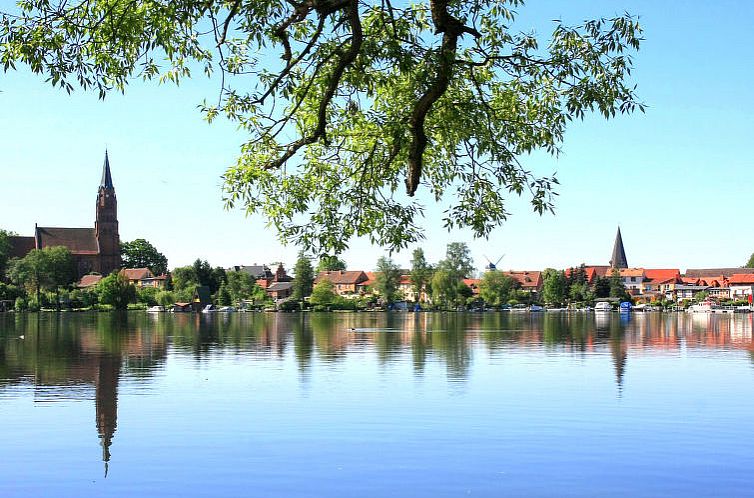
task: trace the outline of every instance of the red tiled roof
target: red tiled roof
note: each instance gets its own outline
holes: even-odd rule
[[[471,289],[474,295],[479,294],[479,285],[481,280],[480,279],[476,279],[466,278],[467,279],[463,279],[463,283]]]
[[[643,268],[626,268],[619,270],[621,277],[642,277],[646,274]]]
[[[91,274],[83,276],[76,286],[80,288],[87,288],[95,285],[99,283],[99,281],[103,278],[101,275]]]
[[[541,285],[541,271],[512,271],[504,271],[503,273],[517,280],[523,289],[538,289]]]
[[[325,271],[319,273],[315,279],[315,283],[316,283],[324,279],[328,280],[334,284],[360,284],[370,279],[364,271]]]
[[[68,228],[46,227],[37,227],[37,236],[39,240],[39,248],[58,246],[65,246],[72,254],[99,254],[99,249],[94,228]]]
[[[34,237],[14,236],[10,236],[9,241],[11,246],[9,256],[11,258],[17,257],[22,258],[31,251],[36,248],[36,242]]]
[[[124,275],[130,280],[141,280],[149,278],[153,278],[153,274],[151,272],[148,268],[138,268],[134,269],[124,269],[120,270],[120,274]]]
[[[660,280],[662,281],[670,279],[676,279],[680,278],[680,271],[677,269],[644,269],[644,273],[645,277],[651,280]]]
[[[733,285],[734,284],[754,284],[754,274],[750,273],[739,273],[737,274],[733,274],[729,279],[729,284]]]
[[[649,282],[653,284],[663,284],[674,283],[678,282],[678,278],[668,278],[664,279],[650,279]]]

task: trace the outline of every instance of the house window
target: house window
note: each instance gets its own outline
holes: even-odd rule
[[[631,278],[631,282],[635,282],[636,281],[636,277],[629,277]]]

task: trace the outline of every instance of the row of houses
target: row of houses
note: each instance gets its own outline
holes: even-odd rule
[[[737,267],[731,268],[687,269],[684,275],[678,269],[616,268],[608,266],[585,267],[588,284],[593,285],[597,277],[611,277],[616,271],[628,293],[638,302],[650,302],[663,299],[677,301],[692,298],[700,292],[705,292],[711,297],[718,299],[746,300],[754,294],[754,269]]]
[[[734,268],[688,269],[683,275],[679,269],[613,268],[609,266],[587,266],[582,268],[588,285],[593,286],[598,278],[612,276],[616,271],[628,293],[638,302],[650,302],[662,299],[676,300],[690,299],[701,292],[705,292],[713,298],[745,300],[754,295],[754,269]],[[287,299],[292,295],[293,279],[280,263],[274,271],[266,265],[233,266],[226,270],[246,272],[275,301]],[[376,277],[375,273],[360,270],[321,271],[315,278],[314,284],[327,279],[333,284],[333,290],[340,296],[350,298],[366,295],[374,285]],[[122,269],[120,273],[138,288],[165,288],[167,275],[154,275],[148,268]],[[500,272],[516,280],[520,290],[535,296],[541,292],[543,283],[541,271],[510,271]],[[428,296],[423,292],[417,296],[408,269],[401,272],[398,288],[407,301],[428,301]],[[93,287],[103,278],[99,275],[85,275],[77,285],[82,288]],[[479,292],[480,278],[469,278],[462,280],[476,296]],[[570,275],[570,268],[565,274]]]
[[[754,295],[754,269],[736,268],[688,269],[684,275],[677,269],[627,268],[613,268],[609,266],[585,266],[584,270],[586,281],[592,287],[598,278],[608,278],[617,273],[628,293],[638,302],[651,302],[659,300],[678,300],[691,299],[700,292],[704,292],[713,298],[724,299],[745,300]],[[331,271],[318,273],[315,283],[323,279],[331,280],[335,291],[339,296],[352,297],[366,294],[375,281],[374,272],[358,271]],[[535,296],[541,292],[543,284],[542,272],[537,270],[510,271],[500,271],[515,280],[521,290]],[[426,294],[417,297],[408,271],[403,271],[400,278],[399,289],[407,301],[428,300]],[[469,278],[462,280],[476,296],[479,292],[480,279]],[[571,270],[564,271],[569,275]]]

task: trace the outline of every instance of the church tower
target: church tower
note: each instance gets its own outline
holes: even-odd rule
[[[103,167],[102,178],[98,191],[96,209],[95,234],[99,249],[99,270],[102,275],[107,275],[121,267],[120,247],[117,214],[117,201],[111,175],[108,155],[106,150]]]
[[[628,266],[622,239],[620,228],[618,228],[611,260],[610,261],[610,267],[617,269],[623,269],[628,268]]]

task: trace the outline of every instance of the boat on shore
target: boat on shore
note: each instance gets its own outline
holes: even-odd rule
[[[736,312],[736,308],[732,306],[721,306],[709,299],[705,299],[705,300],[695,304],[691,305],[686,311],[689,313],[732,313]]]
[[[600,301],[602,302],[597,302],[594,307],[594,311],[597,312],[610,312],[612,311],[612,307],[610,303],[605,301]]]

